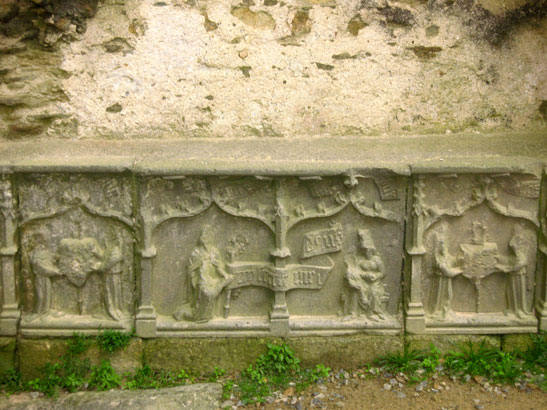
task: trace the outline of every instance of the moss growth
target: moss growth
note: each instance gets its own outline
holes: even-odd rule
[[[347,29],[350,34],[354,36],[358,35],[360,30],[367,26],[367,25],[362,19],[360,15],[355,15],[348,23]]]

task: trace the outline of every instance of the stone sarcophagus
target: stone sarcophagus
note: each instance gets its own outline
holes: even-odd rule
[[[135,298],[135,278],[133,264],[134,229],[131,179],[122,176],[46,175],[32,175],[22,177],[19,186],[20,209],[21,263],[22,314],[21,329],[24,335],[71,335],[73,331],[93,332],[103,328],[112,328],[130,330],[133,326],[133,314]]]
[[[409,226],[407,232],[407,251],[410,261],[407,271],[408,292],[406,326],[410,333],[507,333],[536,331],[537,319],[533,312],[537,236],[538,228],[538,200],[540,192],[540,179],[537,175],[504,173],[500,174],[447,174],[417,175],[413,177],[412,193],[409,197]]]
[[[159,144],[145,140],[126,144],[80,142],[68,153],[64,144],[0,145],[0,336],[71,336],[75,331],[92,334],[107,328],[134,331],[140,337],[326,336],[360,334],[496,334],[547,330],[547,192],[545,136],[531,137],[523,151],[539,156],[510,157],[504,149],[522,143],[521,139],[482,138],[476,157],[455,153],[453,158],[447,156],[451,146],[445,138],[348,139],[341,145],[329,138],[294,141],[190,141]],[[499,158],[487,154],[499,151]]]
[[[400,276],[405,204],[405,178],[392,175],[360,176],[342,177],[187,177],[183,176],[151,177],[143,180],[140,187],[141,226],[143,231],[141,297],[137,315],[137,332],[143,336],[166,335],[187,335],[330,334],[354,332],[400,333],[402,329]]]

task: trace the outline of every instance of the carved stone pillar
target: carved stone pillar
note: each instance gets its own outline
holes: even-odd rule
[[[16,335],[19,321],[21,313],[18,306],[16,292],[15,259],[18,249],[15,241],[16,227],[16,215],[11,177],[7,175],[2,175],[0,181],[0,214],[2,217],[1,223],[0,252],[0,272],[2,283],[2,305],[0,309],[0,335]]]

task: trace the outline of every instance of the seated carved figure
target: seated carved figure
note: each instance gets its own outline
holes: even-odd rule
[[[360,247],[363,251],[363,256],[354,254],[347,257],[345,261],[347,269],[345,276],[348,284],[352,291],[350,297],[350,308],[352,316],[355,315],[355,299],[364,312],[373,319],[385,319],[384,314],[383,303],[387,300],[388,296],[386,292],[382,281],[385,276],[383,263],[377,252],[369,232],[364,229],[359,229],[358,234]]]

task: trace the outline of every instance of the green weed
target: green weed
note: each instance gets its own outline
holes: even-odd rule
[[[300,367],[300,361],[289,346],[285,344],[281,345],[271,344],[267,344],[268,351],[257,359],[254,365],[250,365],[247,369],[242,372],[240,377],[237,381],[237,391],[234,387],[234,390],[245,404],[256,403],[261,403],[265,401],[266,397],[276,390],[285,390],[292,382],[298,390],[302,389],[322,378],[328,377],[330,369],[322,365],[318,366],[312,370],[306,370],[302,371]],[[234,384],[230,381],[227,389],[225,386],[226,391],[230,391]]]
[[[213,371],[209,376],[207,379],[207,381],[212,382],[217,382],[219,379],[220,378],[225,375],[226,371],[223,369],[217,366],[215,366]]]
[[[89,381],[89,387],[96,390],[101,391],[110,390],[121,386],[121,376],[115,372],[109,360],[103,360],[99,366],[95,366],[91,369],[91,373]]]
[[[0,376],[0,391],[3,391],[9,394],[22,391],[24,390],[25,386],[23,382],[21,374],[18,370],[14,369],[9,369]]]
[[[149,389],[153,388],[156,389],[164,387],[174,386],[186,384],[189,381],[193,381],[193,379],[186,371],[182,370],[177,373],[167,371],[155,372],[147,365],[145,365],[140,368],[132,375],[131,374],[127,375],[124,387],[131,390],[140,389]]]
[[[398,352],[390,353],[375,360],[373,364],[383,367],[386,371],[393,372],[401,372],[409,375],[413,379],[418,380],[425,377],[426,370],[423,367],[424,360],[428,358],[425,352],[416,349],[412,349],[407,345],[405,345],[402,352]],[[435,359],[432,358],[425,364],[429,367],[433,366],[428,362],[432,362]]]
[[[118,350],[123,349],[128,346],[133,336],[132,332],[123,332],[115,330],[108,329],[101,332],[97,335],[97,341],[98,345],[101,350],[106,352],[111,353]]]

